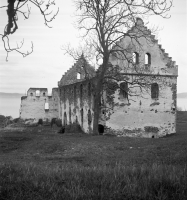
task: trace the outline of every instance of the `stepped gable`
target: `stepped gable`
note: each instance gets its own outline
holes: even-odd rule
[[[61,79],[58,83],[59,86],[67,85],[72,84],[78,82],[80,82],[88,78],[88,79],[94,77],[95,75],[95,71],[94,67],[91,66],[87,61],[84,56],[85,55],[81,55],[81,56],[73,66],[63,75]]]
[[[178,75],[178,65],[176,65],[176,62],[172,60],[172,56],[171,58],[168,53],[165,52],[165,49],[162,48],[162,45],[159,44],[157,39],[155,39],[155,35],[151,34],[151,30],[148,29],[144,24],[143,20],[140,18],[136,18],[136,22],[134,26],[129,30],[127,31],[127,35],[137,34],[139,31],[139,36],[140,38],[142,33],[142,37],[148,36],[149,37],[150,37],[152,43],[157,44],[159,49],[160,49],[160,53],[165,61],[166,65],[167,68],[166,68],[168,72],[174,75]],[[117,43],[117,45],[120,45],[124,38],[121,38]],[[117,47],[116,46],[115,44],[113,48]],[[163,70],[164,72],[164,69]]]
[[[178,65],[176,65],[176,62],[172,60],[172,56],[171,58],[168,53],[165,52],[165,49],[162,48],[162,45],[158,44],[158,40],[156,38],[155,40],[155,35],[151,34],[151,30],[149,30],[145,25],[144,27],[144,23],[142,19],[141,18],[137,18],[136,21],[135,27],[134,25],[127,33],[129,33],[129,34],[133,32],[141,29],[141,31],[143,26],[143,34],[148,34],[148,35],[151,39],[152,42],[157,44],[160,50],[163,55],[165,60],[166,60],[166,64],[167,68],[175,68],[178,72]]]

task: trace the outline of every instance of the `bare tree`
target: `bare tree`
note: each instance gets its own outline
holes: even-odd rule
[[[45,0],[47,1],[41,0],[7,0],[7,5],[3,6],[0,7],[1,9],[6,8],[7,8],[8,23],[7,24],[4,29],[4,33],[0,33],[4,46],[4,48],[7,53],[6,61],[8,58],[8,54],[13,51],[15,51],[19,53],[24,57],[32,53],[33,51],[33,43],[31,43],[31,50],[26,52],[22,52],[21,49],[22,48],[24,43],[24,38],[20,43],[20,44],[15,47],[11,47],[10,42],[9,36],[10,34],[14,34],[18,28],[18,14],[22,15],[24,19],[29,19],[29,18],[31,11],[31,4],[38,8],[42,15],[44,19],[44,24],[48,27],[50,28],[49,23],[53,21],[57,15],[59,11],[59,8],[54,14],[53,11],[53,6],[55,6],[55,0]],[[24,8],[25,9],[27,10],[25,12]]]
[[[142,73],[141,68],[136,69],[136,65],[133,65],[133,57],[127,57],[127,54],[132,51],[132,47],[127,47],[123,48],[119,43],[119,40],[124,38],[129,37],[133,43],[139,44],[141,49],[141,45],[139,42],[139,38],[143,37],[148,39],[146,41],[151,43],[150,31],[146,31],[141,29],[139,25],[136,21],[137,18],[147,18],[151,15],[155,15],[167,18],[167,13],[170,9],[172,5],[172,1],[162,0],[77,0],[76,3],[78,14],[78,28],[84,33],[83,36],[87,44],[92,51],[93,54],[96,55],[96,59],[102,61],[97,72],[97,80],[95,85],[94,112],[93,133],[98,135],[98,123],[100,111],[100,99],[103,88],[104,82],[114,79],[115,80],[121,80],[118,72],[115,77],[113,71],[111,76],[109,70],[117,70],[110,66],[110,59],[112,55],[118,59],[126,60],[126,68],[130,67],[134,67],[134,70],[138,73]],[[133,80],[133,82],[128,82],[132,85],[137,85],[141,88],[147,83],[148,79],[142,76],[137,76],[138,78]],[[138,34],[134,34],[129,31],[133,25],[138,31]]]

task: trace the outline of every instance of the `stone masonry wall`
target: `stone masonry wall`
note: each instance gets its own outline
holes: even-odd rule
[[[30,88],[27,93],[27,96],[25,96],[21,97],[20,117],[20,118],[25,119],[41,119],[45,120],[46,119],[50,120],[53,118],[57,118],[59,117],[58,106],[58,88],[53,88],[52,91],[52,96],[48,96],[48,92],[46,88]]]
[[[100,124],[105,125],[105,132],[109,131],[122,136],[149,137],[159,137],[176,132],[176,103],[178,67],[169,55],[165,51],[148,29],[144,25],[143,21],[138,18],[137,21],[138,27],[133,27],[128,32],[129,35],[138,35],[138,41],[131,39],[128,36],[118,41],[116,47],[114,45],[113,49],[121,47],[124,49],[128,49],[125,59],[119,59],[120,55],[115,54],[110,56],[110,66],[108,66],[108,73],[114,69],[119,69],[119,76],[123,78],[113,83],[112,89],[105,87],[101,96],[101,105]],[[59,83],[60,99],[60,114],[63,124],[79,123],[84,131],[87,133],[91,133],[93,129],[93,115],[94,111],[93,102],[93,86],[89,94],[89,82],[94,86],[94,78],[86,80],[76,80],[76,70],[69,70],[63,77]],[[122,99],[119,87],[121,82],[129,83],[127,90],[129,96]],[[137,85],[129,84],[137,78],[142,78],[146,86],[140,87]],[[158,88],[157,96],[155,99],[152,95],[152,84],[156,84]],[[69,85],[62,81],[70,78],[68,77],[74,77]],[[147,34],[147,38],[141,35],[142,32]],[[134,53],[136,56],[136,61],[133,60]],[[74,69],[79,65],[75,64]]]
[[[62,86],[58,89],[60,89],[60,104],[62,123],[64,125],[75,123],[81,125],[83,131],[87,133],[92,133],[93,123],[93,109],[94,111],[93,104],[93,79],[91,80],[87,80],[77,83],[66,86]]]
[[[112,95],[110,94],[110,99],[107,99],[106,100],[106,109],[105,113],[106,121],[106,126],[109,130],[107,131],[112,131],[120,135],[124,136],[147,137],[159,137],[176,132],[176,88],[177,78],[175,77],[160,77],[159,79],[152,81],[158,83],[159,87],[159,96],[155,99],[151,98],[151,88],[142,89],[141,91],[137,88],[132,89],[133,94],[137,93],[137,96],[128,96],[128,98],[121,98],[120,89],[116,89]],[[127,76],[131,79],[132,77],[131,75]],[[113,99],[112,105],[111,103],[111,99]]]

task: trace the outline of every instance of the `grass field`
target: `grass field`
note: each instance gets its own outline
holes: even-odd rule
[[[177,133],[167,137],[155,139],[135,138],[107,136],[93,136],[81,134],[56,134],[57,128],[53,129],[47,126],[31,127],[21,130],[11,129],[2,129],[0,133],[0,200],[9,199],[30,199],[34,200],[55,199],[132,199],[149,199],[170,200],[187,199],[187,112],[179,112],[177,120]]]

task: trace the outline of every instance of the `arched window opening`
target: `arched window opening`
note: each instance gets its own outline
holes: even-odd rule
[[[76,99],[76,86],[74,86],[74,102]]]
[[[84,118],[83,108],[81,110],[81,126],[83,126],[83,119],[84,121],[83,116]]]
[[[40,91],[38,90],[36,90],[36,96],[40,96]]]
[[[112,60],[116,60],[118,57],[118,53],[116,52],[112,52],[112,54],[111,55],[113,56],[111,56]],[[100,62],[100,64],[101,64],[101,63]]]
[[[66,98],[66,92],[65,87],[63,93],[64,91],[64,102]]]
[[[146,65],[150,65],[151,63],[151,55],[148,53],[146,53],[145,56],[145,63]]]
[[[45,103],[45,111],[48,111],[49,109],[49,103]]]
[[[65,111],[64,116],[64,126],[68,125],[67,124],[67,116]]]
[[[33,96],[33,93],[30,93],[30,96]]]
[[[89,81],[88,86],[88,97],[92,96],[91,95],[91,83]]]
[[[76,116],[75,123],[78,124],[78,118],[76,114]]]
[[[135,64],[139,64],[139,54],[136,52],[134,52],[133,55],[133,63]]]
[[[43,94],[44,97],[46,95],[44,91]]]
[[[92,117],[90,109],[88,111],[88,125],[91,125],[92,119]]]
[[[71,107],[69,107],[69,124],[71,124]]]
[[[77,73],[77,79],[81,79],[81,74],[79,73]]]
[[[158,99],[159,95],[159,87],[157,83],[153,83],[151,86],[151,98],[154,99]]]
[[[128,97],[128,83],[127,82],[124,82],[120,83],[120,97],[123,98],[127,99]]]
[[[83,85],[81,83],[80,88],[80,102],[82,102],[83,90]]]

